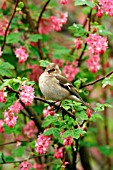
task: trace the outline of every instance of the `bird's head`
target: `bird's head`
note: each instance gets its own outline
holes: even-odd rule
[[[45,71],[49,73],[47,74],[61,74],[61,72],[58,65],[54,63],[49,63],[46,68]]]

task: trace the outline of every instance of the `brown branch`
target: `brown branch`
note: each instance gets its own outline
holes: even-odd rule
[[[104,76],[103,76],[100,78],[91,82],[84,85],[80,85],[82,86],[79,88],[83,88],[94,84],[106,78],[107,77],[109,77],[112,73],[113,75],[113,70],[107,74]]]
[[[19,0],[16,0],[16,4],[15,5],[14,10],[11,17],[7,27],[5,31],[4,39],[3,44],[1,48],[2,52],[3,51],[6,43],[6,40],[9,28],[13,19],[16,12],[16,9],[18,5]]]
[[[18,142],[16,141],[11,141],[13,142],[9,142],[0,144],[0,148],[2,146],[13,144]],[[20,142],[31,142],[31,140],[27,141],[29,140],[25,141],[17,140]]]
[[[48,0],[43,7],[40,13],[37,23],[37,30],[38,30],[40,22],[41,19],[43,14],[45,11],[47,6],[51,0]]]
[[[54,106],[56,110],[60,110],[59,109],[64,112],[64,113],[69,115],[70,117],[75,118],[75,114],[74,116],[71,112],[67,111],[64,107],[58,105],[57,102],[50,102],[39,97],[36,97],[33,99],[38,100],[45,103],[49,104],[50,106]]]
[[[85,43],[84,47],[79,57],[78,62],[78,67],[80,67],[82,60],[82,58],[85,52],[87,45],[87,43]],[[89,22],[88,27],[88,31],[90,31],[91,27],[91,18],[92,14],[92,10],[91,8],[89,15],[88,16],[89,20],[88,24]],[[88,34],[87,35],[88,37]]]

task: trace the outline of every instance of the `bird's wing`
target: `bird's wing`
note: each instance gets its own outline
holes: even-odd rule
[[[92,107],[91,107],[85,102],[83,100],[79,94],[78,93],[78,92],[74,86],[69,82],[68,81],[66,77],[65,77],[61,74],[59,75],[57,75],[55,76],[61,86],[69,91],[71,95],[77,96],[76,97],[78,100],[79,101],[82,103],[83,103],[83,105],[87,106],[90,110],[94,111]]]
[[[59,82],[59,84],[70,92],[70,94],[74,95],[78,98],[80,99],[81,98],[78,93],[75,87],[69,82],[68,82],[67,78],[60,74],[55,76],[56,78]]]

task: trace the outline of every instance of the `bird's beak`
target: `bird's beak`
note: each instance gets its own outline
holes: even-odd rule
[[[50,73],[51,71],[51,69],[48,69],[47,72]]]

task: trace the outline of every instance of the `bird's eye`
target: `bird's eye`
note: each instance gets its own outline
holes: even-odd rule
[[[56,70],[54,69],[50,69],[46,71],[49,73],[54,72]]]

